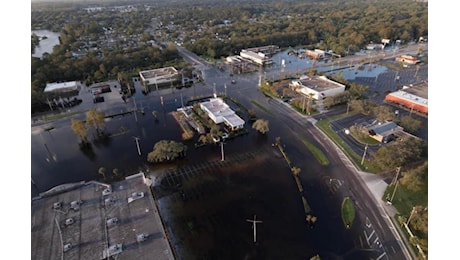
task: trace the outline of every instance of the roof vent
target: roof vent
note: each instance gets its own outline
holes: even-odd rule
[[[57,202],[53,204],[53,209],[60,209],[62,206],[62,202]]]
[[[79,210],[80,205],[82,204],[82,200],[75,200],[77,201],[72,201],[70,204],[70,208],[76,211]]]
[[[103,259],[109,258],[111,256],[121,253],[123,251],[122,248],[122,244],[111,245],[108,249],[103,250]]]
[[[105,196],[108,195],[112,193],[112,191],[111,187],[107,187],[109,188],[104,189],[102,193],[104,197]]]
[[[64,245],[64,250],[63,248],[64,252],[65,252],[69,251],[72,247],[72,244],[70,243],[68,243]]]
[[[118,223],[118,219],[115,217],[113,218],[111,218],[106,221],[107,225],[108,226],[110,227],[116,225]]]
[[[148,234],[143,233],[138,235],[137,236],[137,241],[140,242],[144,241],[148,238]]]
[[[74,222],[73,218],[69,218],[65,220],[65,224],[68,226],[74,223]]]
[[[113,198],[109,197],[110,198],[106,198],[105,201],[106,206],[109,206],[115,202],[115,200]]]
[[[132,202],[133,201],[144,197],[144,193],[142,192],[134,192],[128,199],[128,203]]]

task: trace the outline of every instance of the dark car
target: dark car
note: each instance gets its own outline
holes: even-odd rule
[[[104,102],[104,97],[102,96],[96,96],[95,98],[94,96],[93,103],[95,103]]]

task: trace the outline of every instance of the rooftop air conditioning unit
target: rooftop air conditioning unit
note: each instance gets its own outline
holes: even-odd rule
[[[53,204],[53,209],[60,209],[62,206],[62,202],[57,202]]]
[[[148,234],[143,233],[138,235],[137,236],[137,241],[140,242],[144,241],[148,238]]]
[[[115,217],[116,218],[111,218],[107,220],[107,226],[112,226],[118,223],[118,219]]]
[[[63,249],[65,253],[66,252],[68,251],[72,248],[72,244],[70,243],[66,243],[68,244],[65,244]]]
[[[107,187],[109,188],[104,189],[102,193],[104,197],[105,196],[108,195],[112,193],[112,191],[111,187]]]
[[[78,201],[72,201],[70,204],[70,208],[74,210],[79,210],[79,206],[83,203],[82,202],[81,200],[76,200]]]
[[[74,222],[73,218],[69,218],[65,220],[65,224],[68,226],[74,223]]]
[[[106,198],[105,201],[106,206],[110,205],[114,203],[114,199],[109,197],[110,198]]]

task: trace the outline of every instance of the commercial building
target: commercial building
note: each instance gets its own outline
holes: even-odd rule
[[[313,50],[306,50],[305,53],[306,57],[317,60],[321,59],[325,57],[325,51],[317,49]]]
[[[408,109],[428,115],[428,82],[421,82],[416,84],[412,84],[408,86],[403,86],[403,89],[388,94],[385,98],[385,102],[396,104],[404,107]]]
[[[325,98],[329,96],[333,96],[340,93],[344,92],[346,86],[337,82],[333,81],[329,79],[325,76],[314,76],[312,77],[304,76],[299,79],[294,80],[290,83],[290,87],[303,94],[315,100],[320,100]]]
[[[370,137],[380,142],[385,143],[395,140],[399,133],[404,131],[404,129],[396,124],[395,122],[389,122],[377,122],[366,127],[368,131]]]
[[[222,99],[215,96],[208,101],[200,103],[200,108],[207,113],[210,118],[212,119],[215,124],[225,123],[225,125],[229,127],[232,131],[243,128],[245,121],[238,116]]]
[[[413,65],[419,63],[420,61],[415,57],[408,55],[401,55],[397,57],[396,56],[395,60],[402,63],[409,64]]]
[[[181,76],[179,72],[173,67],[165,67],[163,68],[143,71],[139,72],[140,78],[143,85],[146,91],[149,91],[153,87],[156,89],[167,86],[169,87],[172,85],[177,84],[181,82]]]
[[[31,230],[31,250],[32,258],[38,260],[61,259],[80,259],[90,260],[113,259],[128,259],[132,260],[147,259],[156,259],[173,260],[174,256],[169,243],[156,205],[150,189],[151,181],[142,172],[128,177],[124,180],[110,185],[94,181],[62,185],[40,194],[40,196],[32,199]]]
[[[70,81],[70,82],[52,83],[47,83],[45,88],[44,91],[46,93],[61,93],[75,91],[79,91],[81,87],[78,81]]]
[[[267,46],[266,46],[251,48],[241,50],[240,55],[241,57],[262,66],[271,64],[274,62],[271,58],[271,56],[275,53],[279,51],[279,46],[273,45],[269,45]]]

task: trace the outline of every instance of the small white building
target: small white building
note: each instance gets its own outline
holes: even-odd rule
[[[173,67],[165,67],[163,68],[143,71],[139,72],[140,77],[144,87],[157,86],[155,87],[169,85],[180,81],[181,78],[178,71]]]
[[[46,93],[54,92],[55,93],[59,93],[68,92],[76,90],[80,90],[80,86],[79,82],[75,81],[69,81],[71,82],[52,83],[47,83],[45,88],[44,91]]]
[[[324,99],[329,96],[333,96],[340,93],[344,92],[346,86],[340,83],[333,81],[329,79],[325,76],[314,76],[312,77],[304,76],[299,79],[294,80],[290,83],[290,87],[303,94],[316,100]]]
[[[259,65],[263,65],[268,64],[272,62],[271,58],[261,52],[256,52],[258,53],[248,50],[243,50],[240,52],[240,56],[249,60]]]
[[[238,116],[221,98],[214,97],[208,101],[200,103],[200,108],[207,113],[210,118],[217,124],[224,123],[233,130],[235,130],[243,128],[245,121]]]

